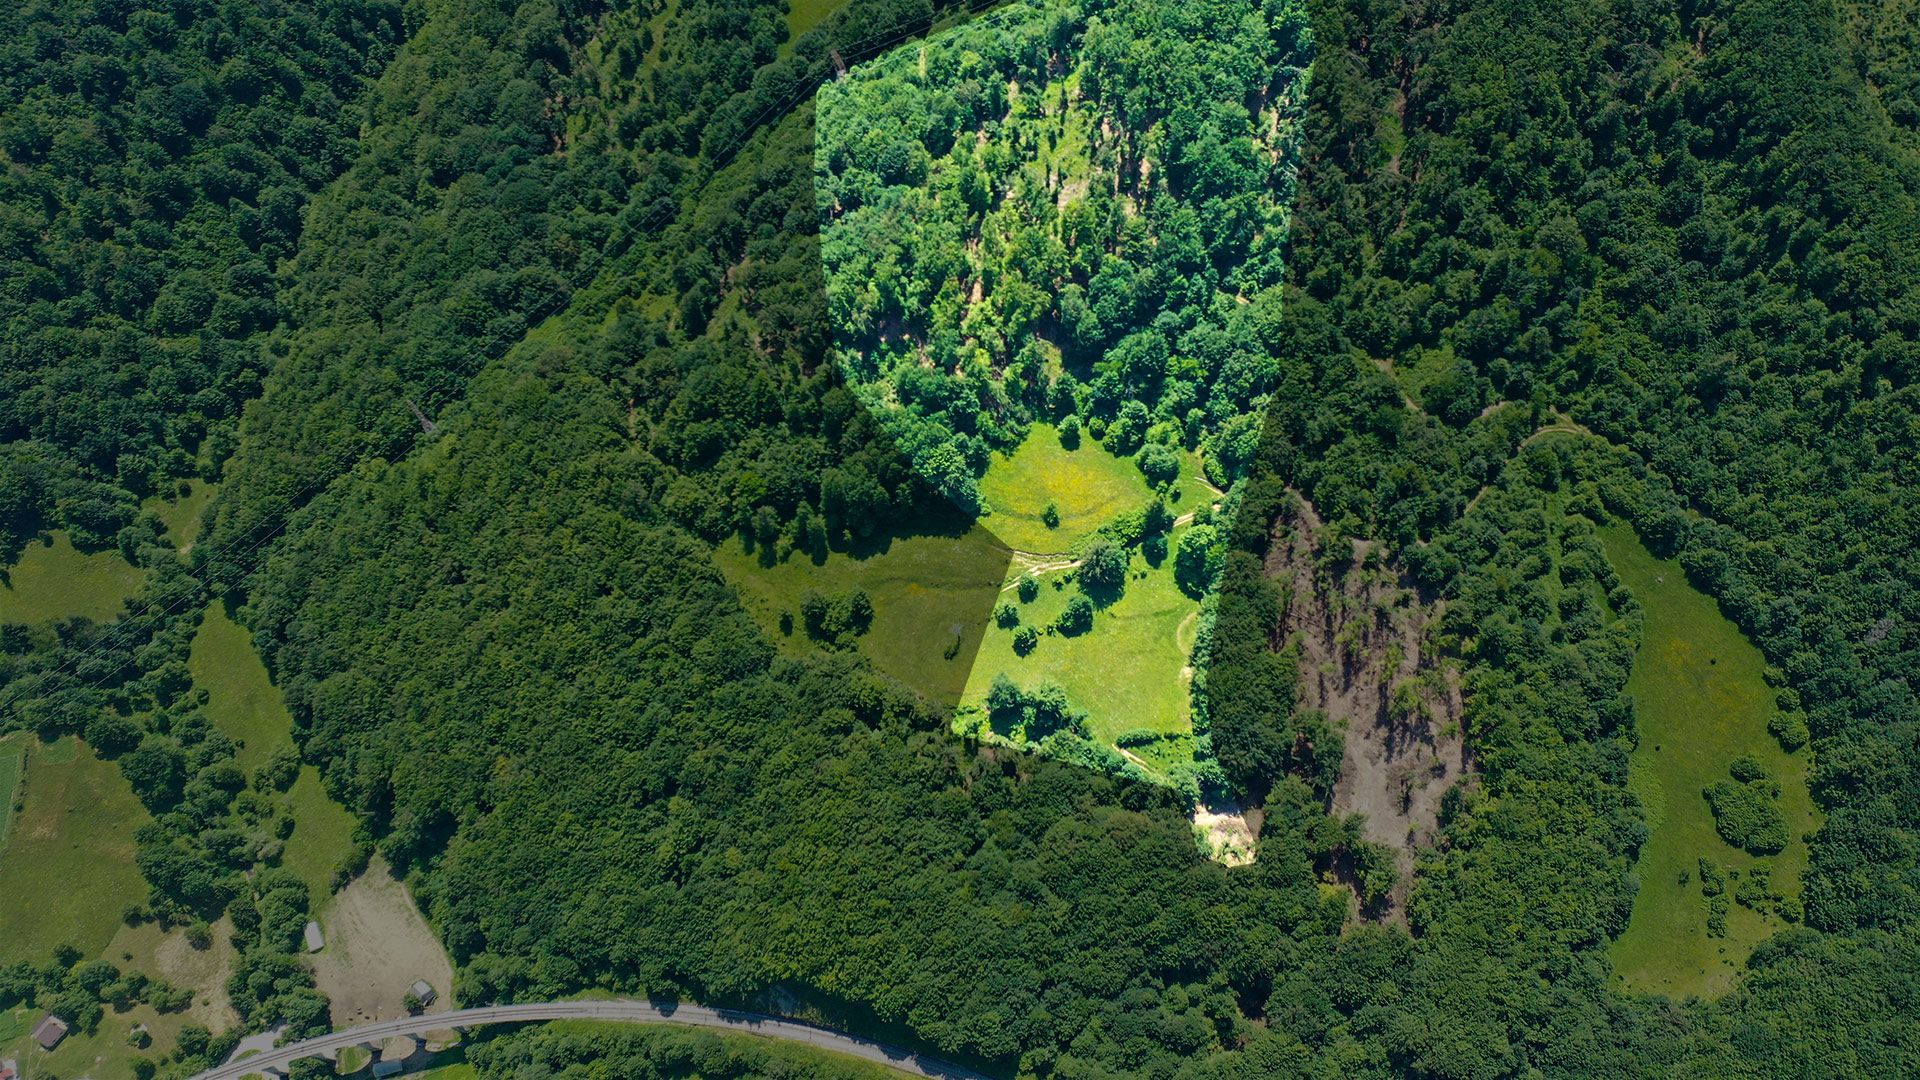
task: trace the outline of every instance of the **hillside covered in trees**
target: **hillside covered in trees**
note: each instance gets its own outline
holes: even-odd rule
[[[223,595],[254,635],[292,712],[299,751],[407,881],[455,960],[463,1003],[611,990],[783,1007],[953,1056],[995,1075],[1049,1077],[1887,1077],[1920,1068],[1920,716],[1913,476],[1920,373],[1920,117],[1905,0],[1412,4],[1335,0],[1044,4],[1013,53],[1052,78],[1057,43],[1132,41],[1096,92],[1148,146],[1191,144],[1151,211],[1087,210],[1090,234],[1152,249],[1139,263],[1073,266],[1015,206],[1020,173],[936,168],[953,147],[888,140],[817,188],[814,90],[839,57],[855,65],[969,14],[912,0],[855,0],[791,41],[781,4],[434,0],[358,9],[34,4],[0,17],[4,380],[0,523],[11,547],[52,526],[145,566],[144,593],[119,620],[6,626],[0,634],[0,728],[79,734],[118,765],[155,818],[137,839],[157,916],[185,921],[251,912],[235,995],[246,1024],[325,1022],[291,942],[306,888],[276,867],[258,797],[275,777],[242,773],[183,678],[193,613]],[[970,412],[987,446],[1049,410],[1112,430],[1133,402],[1214,457],[1237,445],[1201,698],[1231,786],[1263,807],[1258,860],[1228,868],[1201,853],[1177,792],[952,735],[949,714],[852,651],[785,652],[713,565],[713,545],[748,534],[841,551],[950,498],[840,373],[836,339],[907,339],[938,353],[972,338],[993,378]],[[1764,655],[1781,749],[1804,753],[1819,820],[1795,897],[1755,895],[1780,921],[1723,996],[1667,998],[1624,986],[1608,951],[1632,918],[1651,817],[1629,784],[1642,726],[1628,684],[1645,619],[1600,539],[1625,525],[1711,597]],[[1473,777],[1446,795],[1399,926],[1351,910],[1372,864],[1355,822],[1330,815],[1323,719],[1294,709],[1298,658],[1273,638],[1290,598],[1266,565],[1276,526],[1302,498],[1327,522],[1327,541],[1369,540],[1440,604],[1434,642],[1460,667]],[[839,306],[823,273],[822,202],[924,198],[940,181],[1006,242],[995,303],[941,306],[950,266],[860,310]],[[1309,55],[1292,194],[1263,145],[1206,135],[1259,128],[1271,96],[1186,109],[1141,42],[1170,25],[1219,80],[1256,78],[1226,59]],[[553,1037],[499,1045],[486,1071],[576,1076],[622,1055],[678,1068],[680,1048]],[[1775,775],[1740,761],[1701,778],[1728,837],[1767,855]],[[183,558],[137,500],[195,471],[223,481],[210,518]],[[942,76],[986,123],[1016,104],[997,79],[968,82],[965,55]],[[1231,241],[1236,212],[1288,217],[1285,245]],[[14,972],[7,994],[66,991],[59,962]],[[1026,258],[1067,260],[1051,309]],[[1072,374],[1070,409],[1017,371]],[[1268,185],[1209,204],[1241,165]],[[1042,120],[1025,151],[1045,162],[1062,144]],[[181,1053],[159,1067],[186,1076],[207,1059]],[[1105,143],[1116,176],[1143,156]]]

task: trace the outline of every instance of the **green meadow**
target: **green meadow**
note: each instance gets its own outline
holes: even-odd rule
[[[1077,448],[1069,451],[1061,445],[1056,427],[1037,424],[1012,455],[996,455],[979,485],[983,503],[989,512],[980,521],[1015,551],[1049,554],[1066,552],[1074,541],[1090,533],[1120,513],[1148,504],[1153,495],[1143,475],[1131,460],[1113,455],[1095,439],[1083,435]],[[1042,518],[1049,503],[1055,506],[1059,517],[1058,527],[1048,527]]]
[[[196,686],[208,692],[207,713],[216,728],[239,744],[236,760],[249,774],[266,762],[277,749],[292,745],[291,719],[280,693],[254,647],[249,632],[229,617],[221,603],[210,605],[191,644],[188,665]],[[297,779],[284,797],[295,825],[283,852],[282,863],[308,883],[316,902],[331,893],[333,873],[352,849],[353,816],[325,793],[315,768],[303,765]]]
[[[0,736],[0,852],[4,851],[23,768],[28,735],[16,733],[12,735]]]
[[[954,521],[928,521],[902,535],[888,537],[849,552],[834,551],[819,565],[799,551],[770,567],[738,540],[724,541],[714,552],[714,562],[771,639],[785,651],[802,653],[824,647],[808,638],[801,623],[800,602],[810,589],[834,597],[859,587],[869,594],[873,607],[872,624],[855,645],[876,667],[934,700],[955,701],[964,687],[981,631],[1008,563],[1008,554],[986,530]]]
[[[792,42],[816,26],[835,10],[842,6],[847,0],[788,0],[787,24],[789,29],[789,39],[782,50],[790,48]]]
[[[137,594],[144,574],[114,551],[83,553],[74,548],[64,532],[54,532],[50,544],[28,543],[16,564],[6,570],[6,580],[0,584],[0,622],[35,623],[82,616],[100,623],[120,616],[126,601]]]
[[[71,735],[52,743],[28,742],[24,770],[15,781],[24,784],[24,802],[8,828],[0,860],[0,966],[21,960],[44,961],[56,945],[68,942],[89,956],[99,953],[116,934],[124,908],[145,901],[149,890],[134,863],[134,833],[150,819],[115,765],[100,758]],[[17,734],[15,744],[31,737]],[[6,755],[17,756],[16,745]]]
[[[186,490],[169,499],[157,495],[148,498],[143,504],[143,509],[151,510],[160,518],[166,529],[166,539],[176,547],[184,551],[190,547],[198,533],[201,520],[219,486],[197,478],[181,482]]]
[[[1708,596],[1691,587],[1677,561],[1655,559],[1628,526],[1616,525],[1599,530],[1607,558],[1644,611],[1642,638],[1628,685],[1636,710],[1640,742],[1630,759],[1630,786],[1645,807],[1650,832],[1635,868],[1641,882],[1629,924],[1611,948],[1618,979],[1630,990],[1674,996],[1711,996],[1729,990],[1755,945],[1787,924],[1779,917],[1735,903],[1728,909],[1725,937],[1710,937],[1698,861],[1704,857],[1726,868],[1734,878],[1728,892],[1758,864],[1770,864],[1772,889],[1796,900],[1808,853],[1801,836],[1817,827],[1818,816],[1806,786],[1807,750],[1788,755],[1767,729],[1777,705],[1764,678],[1764,658]],[[1759,859],[1723,842],[1701,789],[1728,776],[1729,765],[1742,754],[1754,756],[1781,784],[1780,806],[1789,821],[1789,843],[1778,855]]]
[[[1005,589],[1000,599],[1016,606],[1022,625],[1031,625],[1042,632],[1037,647],[1024,658],[1013,649],[1016,627],[988,626],[962,704],[981,706],[995,675],[1002,672],[1025,690],[1047,680],[1059,684],[1075,707],[1088,712],[1088,724],[1095,741],[1110,745],[1124,732],[1146,729],[1177,738],[1191,733],[1188,663],[1199,606],[1174,583],[1171,557],[1155,569],[1136,551],[1132,554],[1124,593],[1108,607],[1097,609],[1091,631],[1073,637],[1047,632],[1072,598],[1081,592],[1064,571],[1041,576],[1039,592],[1031,603],[1021,603],[1014,588]],[[1165,765],[1138,751],[1162,772]],[[1018,566],[1009,578],[1009,585],[1019,577]],[[1190,747],[1181,759],[1191,759]]]

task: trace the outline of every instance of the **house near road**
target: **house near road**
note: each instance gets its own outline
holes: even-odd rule
[[[0,1060],[0,1080],[16,1080],[19,1074],[17,1059],[8,1058]]]
[[[36,1043],[44,1050],[51,1051],[63,1040],[69,1029],[67,1023],[56,1016],[50,1013],[33,1029],[32,1036]]]
[[[423,979],[419,979],[412,984],[409,991],[413,998],[419,1001],[420,1005],[423,1007],[432,1005],[437,998],[437,992],[432,985]]]

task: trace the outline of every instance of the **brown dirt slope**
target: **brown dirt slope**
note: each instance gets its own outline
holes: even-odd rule
[[[1331,813],[1364,815],[1364,837],[1393,850],[1399,879],[1380,916],[1403,920],[1417,849],[1434,843],[1441,797],[1471,769],[1461,725],[1462,699],[1454,673],[1431,648],[1427,630],[1438,618],[1439,604],[1422,597],[1405,573],[1368,541],[1341,541],[1341,550],[1328,551],[1327,529],[1310,503],[1297,495],[1275,524],[1266,561],[1267,574],[1288,586],[1279,637],[1300,650],[1299,708],[1319,710],[1345,732],[1342,767],[1330,801]]]

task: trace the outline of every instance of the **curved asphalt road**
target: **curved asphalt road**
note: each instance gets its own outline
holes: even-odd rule
[[[877,1042],[797,1022],[753,1013],[683,1004],[657,1005],[648,1001],[623,999],[570,1001],[487,1006],[378,1022],[276,1048],[215,1067],[198,1075],[194,1080],[233,1080],[271,1068],[284,1069],[294,1060],[326,1054],[364,1043],[377,1043],[391,1037],[490,1024],[575,1019],[678,1024],[735,1031],[806,1044],[828,1051],[853,1056],[932,1080],[989,1080],[981,1074]]]

